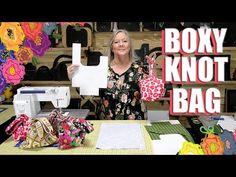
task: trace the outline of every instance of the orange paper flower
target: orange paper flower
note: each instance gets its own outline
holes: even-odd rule
[[[30,60],[31,62],[31,60],[33,56],[33,50],[32,52],[31,48],[27,47],[22,47],[16,52],[15,56],[16,55],[17,60],[21,63],[27,64]]]
[[[221,140],[220,136],[210,133],[206,135],[208,136],[204,138],[203,138],[201,143],[199,144],[201,145],[203,150],[206,155],[222,155],[224,152],[224,144]]]
[[[23,45],[22,44],[25,37],[25,35],[19,23],[15,22],[2,22],[0,28],[0,37],[3,44],[5,44],[7,50],[19,51],[19,45]]]

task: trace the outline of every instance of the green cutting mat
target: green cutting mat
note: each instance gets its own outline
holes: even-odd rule
[[[156,123],[152,123],[151,126],[147,126],[147,124],[145,127],[150,136],[152,140],[155,140],[160,139],[159,135],[164,134],[181,134],[186,140],[194,143],[194,141],[192,137],[188,131],[180,124],[172,124],[169,122],[154,122]]]
[[[5,122],[9,120],[11,117],[15,115],[15,114],[14,110],[13,105],[0,105],[0,111],[1,109],[0,116],[0,125],[1,125]]]

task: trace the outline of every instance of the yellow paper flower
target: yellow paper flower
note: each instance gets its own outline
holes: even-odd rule
[[[179,152],[179,155],[204,155],[204,153],[200,145],[199,144],[195,144],[191,142],[187,142],[187,141],[183,143],[182,147]]]
[[[22,45],[23,41],[25,37],[25,35],[20,25],[20,23],[14,22],[2,22],[0,28],[0,38],[3,44],[5,44],[7,50],[19,51],[19,45]]]

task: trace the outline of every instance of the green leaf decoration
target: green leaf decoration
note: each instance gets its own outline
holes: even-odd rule
[[[39,63],[36,57],[33,57],[32,60],[32,64],[35,66],[37,66]]]
[[[52,37],[55,39],[62,39],[62,34],[59,34],[55,32],[53,32]]]
[[[74,27],[74,28],[76,31],[80,31],[81,29],[80,25],[78,24],[77,23]]]

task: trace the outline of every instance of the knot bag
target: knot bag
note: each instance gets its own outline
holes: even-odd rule
[[[146,56],[147,61],[149,65],[149,74],[146,78],[139,81],[140,90],[141,94],[141,98],[142,100],[150,102],[159,100],[160,98],[164,96],[165,92],[164,86],[164,82],[160,79],[158,79],[155,72],[154,71],[155,57],[152,57]]]

